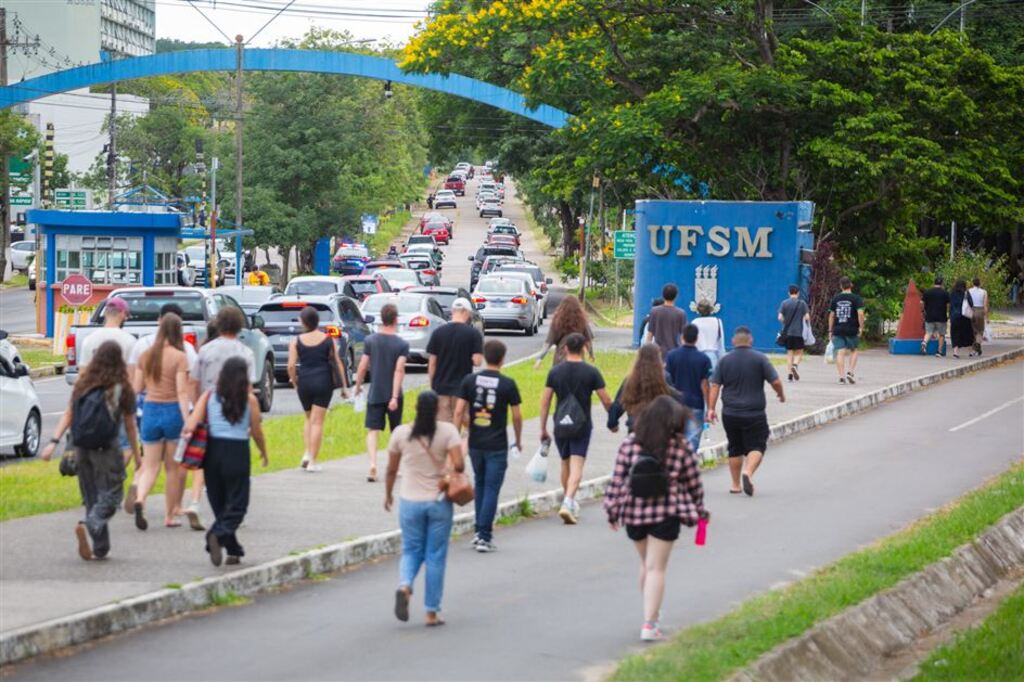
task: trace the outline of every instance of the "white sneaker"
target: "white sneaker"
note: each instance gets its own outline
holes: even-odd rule
[[[572,501],[568,500],[564,500],[559,511],[559,515],[560,517],[566,525],[573,525],[577,523],[577,519],[573,507]]]
[[[497,548],[495,544],[492,542],[481,539],[475,546],[475,550],[479,553],[490,553],[496,551]]]
[[[476,547],[482,540],[479,534],[474,534],[470,547],[475,549]]]
[[[310,462],[311,458],[309,453],[304,453],[302,458],[300,462],[300,468],[305,469],[307,468]]]
[[[305,469],[307,473],[317,473],[322,471],[322,466],[315,463],[311,462],[306,465]]]
[[[660,626],[656,623],[653,624],[645,623],[641,630],[641,640],[647,642],[652,642],[661,641],[665,639],[664,633],[660,630]]]

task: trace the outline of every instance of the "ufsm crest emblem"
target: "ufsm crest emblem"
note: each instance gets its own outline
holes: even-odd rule
[[[717,314],[721,308],[717,301],[718,275],[718,266],[699,266],[695,268],[694,300],[690,304],[691,311],[696,312],[698,302],[705,300],[709,302],[712,306],[712,313]]]

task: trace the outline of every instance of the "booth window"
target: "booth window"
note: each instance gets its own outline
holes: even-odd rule
[[[158,286],[163,285],[177,285],[177,240],[173,238],[161,237],[154,240],[155,254],[154,284]]]
[[[70,274],[79,273],[83,274],[96,284],[123,285],[142,285],[142,256],[143,238],[77,236],[73,235],[57,235],[56,240],[56,274],[55,281],[62,281]]]

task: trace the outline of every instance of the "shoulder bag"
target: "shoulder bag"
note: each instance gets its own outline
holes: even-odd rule
[[[463,506],[473,501],[475,496],[474,487],[465,472],[456,472],[445,454],[446,472],[442,480],[442,490],[449,501],[459,506]],[[429,456],[436,461],[429,447],[430,443],[424,442],[421,437],[420,442]]]
[[[799,305],[795,305],[790,315],[785,320],[782,328],[778,334],[776,340],[776,345],[785,348],[787,344],[788,329],[792,322],[799,307]]]
[[[961,308],[961,313],[965,318],[972,319],[974,310],[973,301],[968,289],[964,294],[963,302]]]

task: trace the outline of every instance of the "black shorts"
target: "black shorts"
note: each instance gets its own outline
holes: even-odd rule
[[[329,407],[333,392],[333,388],[325,382],[305,381],[300,380],[296,391],[302,407],[303,411],[309,412],[314,405],[325,409]]]
[[[681,526],[681,519],[678,517],[670,517],[658,523],[654,524],[636,525],[626,525],[626,533],[630,540],[637,541],[643,540],[649,536],[662,541],[671,542],[677,540],[680,534]]]
[[[593,430],[592,426],[587,428],[585,432],[575,437],[566,439],[555,439],[555,443],[561,460],[567,460],[571,455],[580,456],[586,458]]]
[[[723,415],[722,422],[728,441],[728,457],[741,457],[753,451],[765,453],[770,432],[770,428],[766,416],[748,417],[743,417]]]
[[[399,396],[397,409],[393,411],[388,410],[388,403],[372,404],[367,404],[365,420],[364,424],[367,429],[374,430],[384,430],[385,426],[385,419],[386,417],[392,432],[402,423],[403,403],[403,398]]]
[[[787,335],[785,339],[786,343],[785,347],[788,350],[801,350],[805,349],[805,343],[802,336]]]

